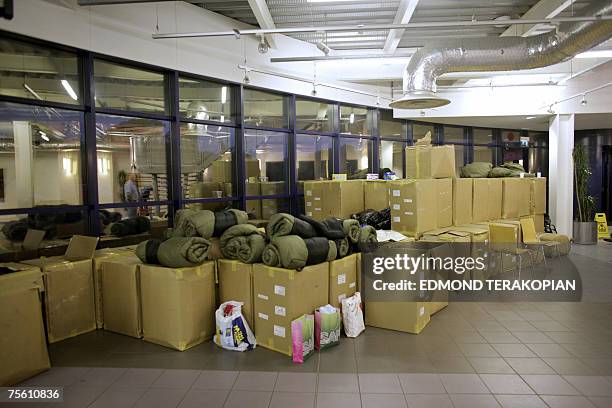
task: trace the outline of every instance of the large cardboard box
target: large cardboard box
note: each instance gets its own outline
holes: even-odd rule
[[[536,233],[541,234],[539,233],[544,233],[545,229],[544,228],[544,214],[535,214],[537,215],[533,215]]]
[[[518,217],[529,216],[531,209],[531,192],[532,180],[529,178],[519,178],[519,185],[518,206]]]
[[[304,195],[306,215],[314,218],[320,220],[330,217],[336,217],[345,219],[350,218],[351,214],[357,213],[364,210],[364,180],[358,180],[338,181],[333,180],[329,181],[313,181],[304,183],[305,193]]]
[[[437,209],[437,227],[440,228],[451,226],[453,223],[453,179],[448,178],[444,179],[437,179],[436,184],[437,192],[438,196],[436,201]]]
[[[437,228],[437,198],[438,200],[437,180],[431,179],[423,179],[419,180],[397,180],[388,182],[391,207],[391,219],[392,229],[409,236],[418,237],[424,232]]]
[[[406,148],[406,178],[451,178],[456,177],[455,158],[455,149],[453,145],[435,146],[410,146]]]
[[[279,199],[261,199],[261,218],[265,219],[269,219],[275,214],[279,212],[283,212],[279,205]],[[285,188],[285,182],[284,181],[280,182],[261,182],[260,184],[261,191],[261,195],[267,196],[284,194],[286,189]]]
[[[246,212],[253,215],[254,218],[258,219],[262,218],[261,199],[252,199],[246,201]],[[247,181],[245,185],[246,196],[261,196],[261,187],[260,182],[253,182]]]
[[[117,247],[115,248],[106,248],[95,251],[93,262],[93,271],[94,293],[96,321],[96,327],[99,329],[103,328],[104,324],[103,313],[102,279],[102,265],[103,261],[113,258],[134,254],[134,249],[127,247]]]
[[[547,178],[534,178],[529,180],[531,184],[530,189],[530,213],[538,215],[546,213],[546,198]]]
[[[472,208],[472,222],[481,222],[489,220],[489,179],[485,178],[473,178],[472,181],[473,185]]]
[[[232,161],[217,160],[212,163],[209,172],[211,175],[211,181],[223,183],[232,181]]]
[[[93,282],[92,261],[98,241],[97,237],[75,236],[71,239],[64,256],[59,257],[41,258],[22,262],[39,267],[42,272],[45,285],[45,305],[48,342],[52,343],[92,331],[96,329],[94,286]]]
[[[365,325],[370,326],[416,334],[420,333],[430,321],[430,316],[428,302],[408,302],[394,301],[372,302],[365,301]]]
[[[502,178],[502,218],[507,219],[517,218],[519,215],[519,197],[521,193],[521,179],[517,178]]]
[[[219,288],[219,301],[222,303],[228,301],[237,301],[243,303],[242,312],[250,328],[254,331],[254,305],[253,282],[253,264],[246,264],[236,260],[217,259],[217,269]]]
[[[103,309],[104,319],[104,329],[110,331],[138,338],[142,338],[142,327],[140,289],[140,267],[143,263],[134,255],[108,258],[101,263]]]
[[[308,266],[300,271],[270,267],[263,264],[253,264],[255,303],[255,329],[258,345],[288,355],[292,355],[291,321],[304,314],[312,314],[317,307],[324,305],[328,302],[329,268],[329,262]]]
[[[502,186],[502,178],[489,178],[488,181],[488,219],[491,220],[498,219],[502,217],[502,201],[503,197]]]
[[[326,217],[323,202],[324,193],[327,185],[327,181],[304,181],[304,188],[305,214],[317,220],[322,220]]]
[[[342,299],[352,296],[357,290],[357,267],[358,257],[356,253],[342,258],[329,262],[329,301],[328,303],[340,309]]]
[[[1,329],[0,342],[0,386],[12,386],[50,368],[50,362],[47,350],[40,297],[43,284],[40,269],[33,266],[12,263],[0,265],[15,271],[4,275],[0,275],[0,325]]]
[[[389,203],[387,182],[384,180],[369,180],[364,182],[364,209],[372,209],[378,211],[389,207]]]
[[[446,242],[467,243],[471,243],[471,237],[469,232],[463,231],[458,228],[451,227],[447,227],[429,231],[424,233],[421,239],[422,241],[437,242]]]
[[[452,193],[453,199],[452,204],[453,226],[467,224],[472,222],[473,194],[473,182],[471,178],[454,178],[453,181]]]
[[[183,268],[169,268],[152,265],[141,265],[140,269],[141,277],[141,289],[143,332],[144,340],[182,351],[201,343],[212,337],[215,331],[215,261],[208,261],[199,266]]]

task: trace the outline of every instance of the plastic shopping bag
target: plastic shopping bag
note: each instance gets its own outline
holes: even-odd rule
[[[341,320],[340,310],[331,305],[328,305],[321,307],[315,311],[315,348],[319,350],[339,344]]]
[[[292,357],[294,363],[302,363],[314,353],[314,315],[304,315],[296,319],[291,322],[292,344]]]
[[[361,332],[365,330],[365,327],[361,302],[360,292],[356,292],[353,296],[342,299],[342,318],[344,330],[347,337],[357,337]]]
[[[251,350],[256,347],[256,340],[254,335],[243,316],[241,310],[243,303],[230,301],[221,304],[215,313],[216,323],[216,332],[214,338],[215,344],[227,350],[240,351]]]

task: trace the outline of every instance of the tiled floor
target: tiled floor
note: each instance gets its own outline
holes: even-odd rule
[[[50,347],[54,369],[25,382],[29,385],[60,385],[65,387],[66,403],[54,407],[249,407],[356,407],[459,408],[500,407],[505,408],[612,407],[612,247],[598,247],[581,247],[571,257],[581,272],[587,294],[600,295],[607,292],[608,303],[453,303],[433,317],[430,323],[420,335],[413,335],[368,327],[357,339],[342,338],[339,346],[316,354],[302,365],[293,365],[287,356],[261,348],[245,353],[224,351],[207,342],[184,352],[178,352],[139,340],[102,331],[98,331],[61,342]]]

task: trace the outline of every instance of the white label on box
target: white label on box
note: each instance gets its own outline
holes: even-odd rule
[[[270,298],[266,295],[262,294],[258,294],[258,298],[260,299],[267,300]]]
[[[320,201],[322,199],[319,197],[314,197],[315,202],[316,201]]]
[[[419,310],[419,316],[423,316],[425,311],[423,306],[421,306]]]
[[[412,212],[404,212],[404,216],[405,215],[411,216],[415,214]]]
[[[340,285],[345,284],[346,282],[346,274],[341,274],[337,276],[337,284]]]
[[[393,217],[393,222],[400,222],[400,217],[396,216]]]
[[[342,303],[342,300],[346,298],[346,294],[342,294],[338,296],[338,302],[341,303]]]
[[[285,338],[285,328],[281,326],[275,325],[274,326],[274,335],[280,337]]]
[[[393,210],[400,210],[400,205],[398,204],[393,204]]]
[[[393,190],[392,195],[395,197],[399,197],[400,195],[400,190]]]
[[[312,196],[312,191],[310,190],[306,190],[305,192],[306,196]]]
[[[306,202],[306,206],[309,207],[313,206],[312,205],[312,202]]]
[[[258,317],[264,320],[268,320],[268,315],[260,312],[259,314],[258,312]]]
[[[286,316],[286,308],[284,307],[275,305],[275,315],[284,316]]]
[[[312,217],[312,212],[307,212],[306,215],[310,217]]]
[[[407,203],[412,203],[413,201],[413,200],[409,198],[405,198],[403,201]]]
[[[356,286],[356,282],[353,282],[349,284],[349,288],[354,288]]]
[[[274,293],[277,295],[281,296],[285,296],[285,287],[280,285],[275,285],[274,288]]]
[[[315,211],[321,211],[321,208],[314,208]]]

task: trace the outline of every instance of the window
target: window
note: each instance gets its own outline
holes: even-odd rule
[[[183,195],[184,199],[216,198],[231,197],[235,195],[235,185],[233,181],[235,177],[235,165],[233,161],[234,143],[234,129],[222,126],[191,123],[181,123],[181,175]]]
[[[231,110],[232,103],[231,96],[231,90],[229,86],[213,82],[182,76],[179,79],[179,108],[181,117],[188,119],[207,120],[216,121],[226,123],[234,121]]]
[[[166,161],[166,139],[169,127],[167,122],[155,120],[97,114],[96,118],[97,138],[98,180],[99,203],[129,203],[168,200],[168,185]],[[128,217],[136,215],[136,210],[127,208]]]
[[[248,126],[257,126],[275,128],[288,128],[288,121],[287,98],[282,95],[245,88],[243,96],[244,124]]]
[[[166,112],[164,97],[164,76],[160,73],[130,67],[101,60],[94,60],[94,74],[96,107],[110,109],[156,113],[162,114]]]
[[[429,137],[432,143],[438,140],[435,135],[435,130],[433,125],[425,125],[413,123],[413,142],[415,143],[419,140],[427,136]]]
[[[303,180],[319,180],[330,179],[332,174],[333,150],[333,137],[299,134],[296,136],[297,152],[296,172],[298,183],[298,191],[303,194]]]
[[[372,151],[372,141],[364,138],[340,138],[339,143],[340,152],[339,169],[339,173],[346,173],[349,179],[365,179],[368,172],[370,171],[371,165],[370,155]]]
[[[82,205],[82,196],[83,184],[80,158],[82,118],[81,112],[0,102],[0,165],[4,178],[4,201],[0,203],[0,209],[27,208],[42,205]]]
[[[287,134],[280,132],[275,132],[256,130],[245,130],[245,163],[247,182],[247,195],[252,196],[257,196],[285,194],[288,189],[288,185],[285,181],[288,179]]]
[[[396,139],[405,140],[406,138],[405,121],[400,119],[394,119],[392,110],[380,110],[379,133],[382,138],[391,139]]]
[[[341,105],[340,108],[340,116],[339,120],[340,126],[340,133],[358,135],[371,135],[371,118],[367,108],[356,107]]]
[[[493,134],[493,133],[492,129],[488,129],[474,128],[473,131],[473,143],[476,144],[490,144],[494,143]]]
[[[9,96],[71,104],[82,104],[82,99],[79,84],[79,72],[76,54],[51,48],[43,47],[6,38],[0,38],[0,94]]]
[[[326,103],[313,101],[299,98],[296,98],[296,129],[317,132],[333,132],[333,121],[334,105]]]
[[[455,155],[455,162],[456,166],[455,173],[456,176],[460,174],[460,169],[466,164],[465,161],[465,150],[467,147],[463,145],[454,145]]]
[[[380,143],[379,156],[379,166],[381,170],[387,168],[396,174],[400,178],[404,178],[403,169],[403,160],[404,150],[406,146],[406,143],[402,142],[382,140]]]
[[[274,198],[264,198],[262,199],[250,199],[246,201],[246,211],[249,215],[251,217],[255,219],[270,219],[271,216],[277,213],[290,213],[289,199],[280,198],[282,199]]]
[[[445,125],[443,128],[444,136],[444,140],[443,138],[445,144],[452,143],[465,143],[467,142],[464,137],[464,128],[460,127],[448,126]]]
[[[495,158],[497,147],[479,146],[473,146],[473,162],[485,162],[495,164]]]

